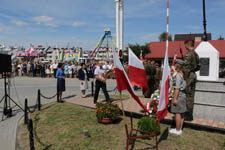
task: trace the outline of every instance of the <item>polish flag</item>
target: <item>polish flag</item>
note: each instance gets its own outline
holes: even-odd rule
[[[175,50],[175,54],[173,59],[171,71],[172,73],[175,72],[175,61],[176,63],[177,52]]]
[[[142,87],[143,91],[143,95],[148,89],[148,87],[146,73],[144,69],[144,67],[142,61],[138,59],[138,58],[129,47],[129,77],[131,84],[135,86]]]
[[[147,109],[145,105],[141,102],[139,98],[135,93],[130,82],[128,77],[120,61],[118,56],[115,52],[114,50],[114,68],[117,85],[117,88],[120,93],[123,90],[128,90],[128,91],[130,94],[144,110],[147,112]]]
[[[162,79],[160,91],[159,102],[157,116],[157,120],[159,121],[165,117],[166,117],[167,113],[168,96],[169,92],[169,83],[170,69],[168,61],[168,49],[166,49],[166,52],[164,60],[163,74]]]

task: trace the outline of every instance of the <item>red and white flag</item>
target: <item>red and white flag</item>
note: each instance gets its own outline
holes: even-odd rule
[[[131,84],[135,86],[142,87],[143,91],[143,95],[148,89],[148,84],[146,74],[142,61],[138,59],[138,58],[129,47],[129,77]]]
[[[141,102],[139,98],[135,93],[130,82],[128,77],[120,61],[118,56],[115,52],[114,50],[114,68],[117,85],[117,88],[120,93],[123,90],[128,90],[131,95],[143,109],[147,112],[147,109],[145,105]]]
[[[168,61],[168,48],[166,51],[164,62],[163,74],[162,79],[160,91],[159,102],[157,116],[158,121],[159,121],[165,117],[166,117],[167,113],[168,98],[169,90],[169,83],[170,69]]]
[[[171,71],[172,73],[175,72],[175,66],[177,54],[177,51],[175,51],[174,58],[173,59]]]

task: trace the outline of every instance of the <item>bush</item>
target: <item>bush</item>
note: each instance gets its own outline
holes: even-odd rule
[[[156,120],[155,118],[151,118],[147,116],[143,117],[138,121],[138,129],[142,131],[146,131],[152,133],[154,133],[154,129],[156,125]],[[157,134],[160,134],[160,124],[158,124],[157,130]]]

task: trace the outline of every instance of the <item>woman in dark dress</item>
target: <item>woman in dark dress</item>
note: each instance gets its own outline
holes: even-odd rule
[[[61,63],[58,64],[58,69],[56,73],[57,83],[57,91],[59,98],[59,102],[63,102],[62,99],[62,92],[66,91],[65,90],[65,78],[64,69],[63,71],[64,65]]]

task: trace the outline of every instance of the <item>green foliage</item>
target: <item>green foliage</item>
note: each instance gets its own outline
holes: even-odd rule
[[[161,33],[159,37],[159,41],[166,41],[167,39],[167,34],[168,33],[165,32]],[[172,41],[172,35],[169,35],[168,38],[169,41]]]
[[[149,44],[150,43],[145,43],[144,45],[134,44],[128,44],[128,47],[132,49],[132,50],[139,59],[141,52],[142,49],[142,57],[144,58],[146,54],[150,53]],[[128,61],[128,53],[128,49],[123,52],[127,54],[127,55],[124,55],[123,57],[123,61],[126,62]]]
[[[146,131],[152,133],[154,132],[154,129],[156,125],[156,120],[155,118],[151,118],[147,116],[143,117],[138,121],[138,129],[142,131]],[[160,134],[160,124],[158,124],[157,130],[157,134]]]
[[[119,118],[121,114],[121,111],[117,104],[107,103],[97,103],[96,106],[96,117],[100,120],[102,120],[104,118],[112,118],[110,119],[115,120]]]

